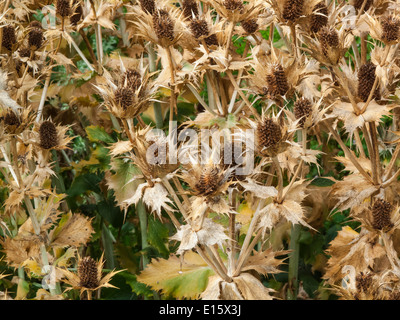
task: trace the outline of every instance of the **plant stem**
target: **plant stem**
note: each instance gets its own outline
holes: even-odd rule
[[[140,223],[142,250],[143,252],[148,246],[147,235],[147,231],[148,219],[146,209],[144,204],[142,200],[140,200],[137,205],[136,208]],[[142,256],[142,263],[143,269],[146,267],[149,262],[147,255],[147,254],[143,253]]]
[[[299,255],[300,249],[299,251],[300,244],[299,246],[299,241],[301,229],[301,224],[292,225],[291,232],[290,243],[289,248],[291,251],[289,258],[289,272],[288,277],[289,281],[288,298],[290,300],[297,300],[298,288],[298,275]]]
[[[283,190],[283,176],[281,168],[279,162],[278,158],[275,156],[271,158],[276,168],[276,170],[278,177],[278,192],[277,201],[279,204],[283,200],[282,196]]]

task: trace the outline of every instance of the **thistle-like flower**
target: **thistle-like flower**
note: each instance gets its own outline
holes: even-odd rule
[[[12,51],[15,46],[17,42],[15,27],[12,25],[6,25],[2,27],[2,47],[6,48],[8,51]]]

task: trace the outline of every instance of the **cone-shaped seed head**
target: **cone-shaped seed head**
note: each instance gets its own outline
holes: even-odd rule
[[[154,14],[156,12],[156,8],[155,1],[153,0],[139,0],[140,6],[143,11],[148,13],[150,14]]]
[[[391,228],[393,225],[391,221],[391,213],[393,209],[392,205],[388,202],[384,200],[380,199],[379,199],[377,200],[376,200],[372,208],[373,223],[373,227],[378,230],[386,229],[387,228]]]
[[[294,22],[301,16],[303,12],[304,0],[286,0],[283,11],[282,15],[285,20]]]
[[[99,279],[97,262],[92,258],[90,257],[84,257],[79,261],[78,268],[78,276],[80,280],[80,286],[86,288],[90,289],[94,289],[98,287],[99,285]]]
[[[205,41],[208,47],[209,46],[215,45],[217,46],[219,45],[217,36],[215,35],[217,34],[211,34],[211,35],[205,38]]]
[[[296,119],[300,119],[299,122],[300,127],[303,127],[307,117],[311,114],[312,110],[312,106],[311,102],[307,99],[306,98],[302,98],[297,101],[294,105],[294,112]]]
[[[371,62],[367,62],[367,63],[362,65],[359,70],[358,75],[358,94],[359,98],[363,101],[367,101],[374,84],[376,76],[375,71],[376,73],[376,66]],[[379,92],[380,91],[376,90],[374,98],[379,98]]]
[[[268,93],[273,97],[280,95],[282,96],[286,94],[289,89],[287,78],[284,71],[283,67],[279,64],[276,64],[271,67],[271,72],[267,76],[267,81]]]
[[[213,193],[218,188],[219,184],[219,170],[215,167],[211,167],[213,168],[205,168],[199,179],[198,183],[196,184],[196,188],[199,193],[200,194],[206,196]]]
[[[372,283],[372,274],[364,274],[362,271],[360,274],[356,276],[356,287],[359,293],[360,292],[368,292],[368,290]]]
[[[265,119],[265,120],[259,123],[257,129],[258,145],[262,148],[268,148],[274,146],[281,140],[282,136],[280,126],[271,119]]]
[[[254,33],[258,30],[259,26],[257,22],[257,19],[248,19],[250,20],[242,21],[241,24],[242,28],[249,34],[253,34]]]
[[[5,115],[4,120],[4,124],[8,126],[19,126],[21,122],[20,121],[18,117],[13,111],[10,111]]]
[[[127,86],[121,86],[123,87],[118,87],[116,91],[115,92],[115,97],[116,103],[120,105],[124,110],[126,110],[133,105],[135,92],[134,91],[131,87]]]
[[[42,46],[44,38],[43,37],[43,30],[40,28],[34,27],[29,31],[28,38],[29,47],[36,49],[40,48]]]
[[[319,39],[321,44],[322,50],[325,55],[327,55],[330,49],[333,48],[337,48],[339,45],[339,36],[337,32],[334,28],[327,27],[323,27],[320,31],[318,35],[319,35]]]
[[[171,41],[175,40],[174,39],[174,24],[169,14],[166,10],[160,9],[153,16],[153,27],[156,34],[158,38],[163,39],[161,38],[165,38]]]
[[[310,28],[312,32],[318,33],[322,27],[326,26],[328,23],[328,9],[324,2],[320,1],[313,9],[313,14],[311,15],[310,24]]]
[[[192,19],[194,15],[195,18],[199,16],[199,12],[197,2],[194,0],[184,0],[182,3],[183,14],[185,18]]]
[[[3,27],[2,33],[3,32],[2,42],[2,46],[8,50],[11,51],[13,47],[14,44],[16,44],[16,37],[15,30],[14,26],[10,25],[6,25],[8,26]]]
[[[53,122],[49,121],[45,121],[40,125],[39,132],[40,142],[40,146],[45,149],[50,149],[58,145],[58,139],[57,130]]]
[[[190,22],[189,27],[194,37],[197,39],[203,36],[207,37],[209,35],[209,31],[208,26],[206,21],[202,19],[194,19]]]
[[[69,0],[57,0],[56,7],[56,13],[62,17],[67,17],[70,15],[71,11],[70,4]]]
[[[382,19],[381,23],[382,29],[382,40],[388,43],[399,40],[400,30],[400,19],[394,16],[389,15],[391,16],[386,16]]]
[[[19,48],[19,53],[20,57],[27,58],[29,58],[31,53],[31,50],[28,48],[21,48],[20,50]]]

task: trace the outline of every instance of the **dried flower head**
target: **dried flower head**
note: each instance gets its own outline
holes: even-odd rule
[[[197,18],[199,16],[199,12],[197,2],[194,0],[183,0],[182,5],[183,13],[184,17],[188,19],[192,19],[193,17]]]
[[[3,32],[2,41],[2,46],[7,49],[7,50],[12,51],[13,47],[16,43],[17,42],[16,38],[15,27],[12,25],[7,25],[3,27],[2,34]]]
[[[281,64],[277,63],[275,63],[270,66],[269,72],[266,79],[267,83],[267,91],[269,95],[273,98],[277,96],[283,96],[288,92],[289,88],[286,75],[284,70]]]
[[[192,19],[189,25],[190,30],[193,35],[196,39],[198,39],[202,37],[208,37],[209,35],[209,30],[208,25],[206,20],[202,19]]]
[[[356,276],[356,286],[357,290],[359,293],[364,292],[368,292],[369,289],[372,283],[372,273],[369,273],[365,274],[362,272]]]
[[[58,145],[59,141],[58,140],[58,134],[57,129],[53,122],[48,120],[43,122],[42,123],[39,128],[40,144],[40,146],[44,149],[50,149]]]
[[[294,22],[302,15],[303,11],[304,4],[304,0],[286,0],[283,11],[282,16],[285,20],[292,22]]]
[[[377,199],[374,203],[372,209],[373,223],[373,227],[377,230],[385,230],[389,229],[393,227],[393,224],[391,220],[391,213],[393,209],[393,207],[390,203],[386,201],[381,199]]]
[[[319,32],[318,36],[321,44],[321,48],[325,56],[328,56],[329,52],[332,48],[337,48],[339,45],[339,37],[337,32],[333,27],[329,27],[327,26],[322,28]]]
[[[155,10],[156,12],[156,8],[155,1],[153,0],[139,0],[139,2],[141,9],[145,12],[146,12],[150,14],[154,14]]]
[[[28,34],[28,41],[29,47],[33,49],[31,50],[36,50],[40,48],[43,44],[44,38],[42,27],[40,23],[36,21],[30,24],[30,28],[31,28]]]
[[[98,287],[99,285],[100,280],[100,276],[98,272],[98,267],[97,263],[93,258],[88,256],[81,259],[78,264],[78,268],[77,270],[80,281],[79,285],[82,287],[89,289],[94,289]]]
[[[312,111],[312,103],[306,98],[302,98],[297,101],[294,105],[294,112],[295,116],[299,121],[299,126],[303,128],[307,118],[311,115]]]
[[[242,28],[244,29],[246,33],[251,34],[255,33],[258,30],[259,26],[257,22],[257,19],[248,19],[250,20],[242,21],[241,24]]]
[[[362,65],[359,70],[358,75],[358,96],[363,102],[367,101],[374,84],[376,77],[376,66],[371,62],[366,62],[368,63]],[[375,99],[379,99],[379,94],[378,87],[375,91],[374,97]]]
[[[273,147],[281,140],[282,136],[281,128],[280,127],[278,123],[277,123],[273,120],[269,118],[267,118],[262,121],[258,123],[257,130],[257,143],[259,148],[261,149],[265,149]]]
[[[130,68],[131,69],[127,69],[123,75],[121,81],[121,85],[126,86],[127,86],[133,90],[136,91],[141,85],[142,84],[141,75],[136,69]]]
[[[239,10],[237,11],[242,11],[244,7],[243,2],[240,0],[225,0],[224,3],[225,8],[228,10],[232,11]]]
[[[13,111],[9,111],[5,116],[4,119],[4,124],[7,126],[17,126],[21,124],[21,122],[19,118]]]
[[[121,86],[119,87],[118,87],[114,94],[116,103],[125,110],[129,109],[133,104],[135,100],[135,92],[131,87],[127,86]]]
[[[169,11],[163,10],[165,9],[159,9],[153,16],[153,24],[154,30],[158,38],[162,39],[163,38],[170,40],[168,41],[173,41],[174,39],[174,23],[171,18],[168,12]]]
[[[310,28],[311,32],[313,32],[317,33],[324,27],[328,24],[328,9],[324,2],[322,1],[321,1],[313,8],[313,12],[311,16],[310,23]]]
[[[387,44],[395,42],[399,39],[400,31],[400,19],[397,17],[393,15],[390,15],[383,17],[381,21],[382,31],[382,40]]]
[[[218,188],[220,183],[221,177],[220,171],[218,167],[214,166],[215,167],[206,167],[203,171],[198,181],[195,186],[198,194],[201,195],[207,196],[215,192]]]
[[[69,16],[71,13],[71,9],[69,0],[57,0],[56,5],[56,14],[64,18]]]

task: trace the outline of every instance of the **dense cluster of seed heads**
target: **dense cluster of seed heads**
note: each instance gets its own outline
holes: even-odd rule
[[[40,125],[39,130],[40,146],[44,149],[50,149],[58,145],[58,138],[57,129],[53,122],[52,122],[48,120],[46,121],[45,121]]]
[[[364,0],[355,0],[354,5],[354,6],[357,10],[361,10],[362,6],[364,2]],[[367,0],[363,11],[367,11],[371,6],[373,2],[373,0]]]
[[[208,167],[203,170],[203,171],[199,179],[199,180],[195,186],[197,191],[200,195],[206,196],[211,194],[215,192],[219,186],[220,182],[220,178],[219,171],[217,167]]]
[[[313,14],[311,15],[310,24],[310,30],[315,33],[317,33],[324,27],[328,24],[328,9],[324,2],[320,1],[313,9]]]
[[[41,23],[37,21],[33,21],[30,25],[30,30],[28,34],[28,40],[29,48],[31,48],[34,50],[36,50],[42,46],[44,39],[42,27]]]
[[[17,42],[16,38],[15,27],[11,25],[7,25],[3,27],[2,34],[2,46],[7,49],[7,50],[12,51],[13,47],[16,43]]]
[[[382,30],[382,40],[385,42],[389,43],[394,42],[398,40],[400,35],[400,19],[392,15],[388,15],[388,16],[383,17],[381,22]]]
[[[97,262],[92,258],[90,257],[84,257],[79,261],[78,266],[78,276],[80,280],[80,286],[84,288],[93,289],[97,288],[99,285],[99,278]]]
[[[288,92],[289,88],[286,75],[283,68],[280,64],[277,63],[271,66],[271,72],[267,75],[266,79],[267,85],[267,91],[270,96],[273,97],[279,96],[279,95],[283,96]]]
[[[153,14],[153,27],[156,34],[159,39],[168,39],[169,41],[173,41],[174,39],[174,23],[171,18],[168,12],[169,11],[167,11],[163,9],[159,9],[158,11]]]
[[[367,101],[374,84],[376,76],[375,74],[376,70],[376,66],[371,62],[367,62],[367,63],[362,65],[359,70],[358,73],[358,96],[363,102]],[[377,99],[381,98],[379,96],[379,90],[376,89],[373,98]]]
[[[285,20],[289,21],[294,22],[301,16],[303,12],[304,0],[286,0],[283,11],[282,15]]]
[[[69,16],[71,13],[71,9],[69,0],[57,0],[56,5],[56,14],[64,18]]]
[[[184,0],[182,3],[183,14],[185,18],[192,19],[193,17],[196,18],[199,16],[199,12],[197,4],[194,0]]]
[[[302,98],[298,100],[297,100],[295,104],[294,105],[294,112],[296,119],[299,119],[299,126],[303,128],[307,117],[312,113],[312,106],[311,102],[307,99],[306,98]]]
[[[339,36],[337,32],[334,28],[326,26],[319,31],[318,35],[321,45],[322,51],[324,55],[328,55],[329,50],[332,48],[337,48],[339,45]]]
[[[372,208],[373,225],[374,229],[378,230],[382,230],[389,229],[394,225],[391,221],[391,213],[393,209],[392,205],[388,202],[384,200],[379,199],[377,200],[376,200]]]
[[[271,119],[268,118],[263,121],[260,122],[257,127],[257,134],[258,146],[261,148],[269,148],[274,146],[280,141],[282,137],[282,133],[279,125],[276,123]]]
[[[259,26],[257,22],[257,19],[248,19],[250,20],[242,21],[241,24],[242,28],[249,34],[253,34],[254,33],[258,30]]]

